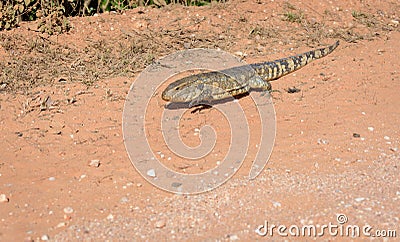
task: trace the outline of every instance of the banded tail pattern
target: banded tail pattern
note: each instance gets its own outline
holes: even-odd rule
[[[293,56],[273,61],[253,64],[250,65],[256,72],[259,75],[266,81],[274,80],[285,75],[297,70],[306,65],[314,60],[321,58],[329,54],[339,45],[339,41],[338,41],[332,45],[327,47],[314,50]]]

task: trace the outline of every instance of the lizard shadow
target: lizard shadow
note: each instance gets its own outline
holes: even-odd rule
[[[184,109],[188,109],[195,108],[190,112],[192,113],[199,112],[203,110],[209,109],[216,105],[221,104],[222,104],[233,101],[237,99],[240,99],[249,95],[248,91],[247,93],[245,93],[226,98],[218,100],[207,101],[203,101],[203,102],[192,106],[191,107],[190,102],[170,103],[166,104],[164,108],[171,110]]]

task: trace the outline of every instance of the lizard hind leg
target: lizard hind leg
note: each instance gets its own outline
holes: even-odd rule
[[[251,89],[254,89],[264,91],[271,91],[272,87],[270,83],[270,82],[265,80],[260,77],[257,76],[249,80],[249,85]]]

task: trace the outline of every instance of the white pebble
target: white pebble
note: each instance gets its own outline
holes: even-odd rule
[[[111,214],[110,214],[107,216],[107,220],[113,221],[114,220],[114,216]]]
[[[320,144],[329,144],[329,141],[325,139],[320,139],[322,138],[318,139],[317,143]]]
[[[274,208],[281,207],[281,203],[279,202],[273,202],[273,206],[276,207]]]
[[[370,131],[374,131],[374,128],[372,127],[368,127],[369,132]]]
[[[61,228],[66,226],[67,225],[66,222],[59,222],[61,223],[57,224],[56,228]]]
[[[41,238],[41,240],[46,241],[50,240],[49,239],[49,236],[45,234],[46,235],[42,235]]]
[[[166,226],[166,221],[164,219],[160,219],[162,220],[158,220],[155,224],[155,227],[158,228],[162,228]]]
[[[147,175],[151,177],[156,177],[156,174],[154,169],[151,169],[147,171]]]
[[[94,159],[95,160],[91,160],[89,163],[89,166],[92,167],[96,167],[96,168],[100,166],[100,160]]]
[[[361,197],[357,198],[355,198],[356,203],[357,202],[361,202],[365,200],[365,198]]]
[[[120,203],[124,204],[125,203],[129,202],[129,198],[125,197],[123,197],[120,199]]]
[[[4,194],[0,194],[0,203],[4,203],[9,202],[9,198]]]
[[[239,238],[235,233],[234,235],[230,235],[229,238],[230,241],[234,241],[239,240]]]
[[[385,141],[386,140],[390,140],[390,137],[386,136],[384,136]]]
[[[73,213],[74,212],[73,208],[69,207],[66,207],[63,209],[64,213],[69,214]]]
[[[56,180],[55,177],[49,177],[48,180],[51,181],[55,181]]]

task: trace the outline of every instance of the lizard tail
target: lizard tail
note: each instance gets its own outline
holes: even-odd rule
[[[324,48],[312,50],[304,53],[270,62],[259,63],[255,64],[251,64],[251,65],[258,75],[259,75],[266,81],[274,80],[290,73],[297,70],[306,65],[314,60],[321,58],[329,54],[336,49],[339,44],[339,40],[332,45]]]

